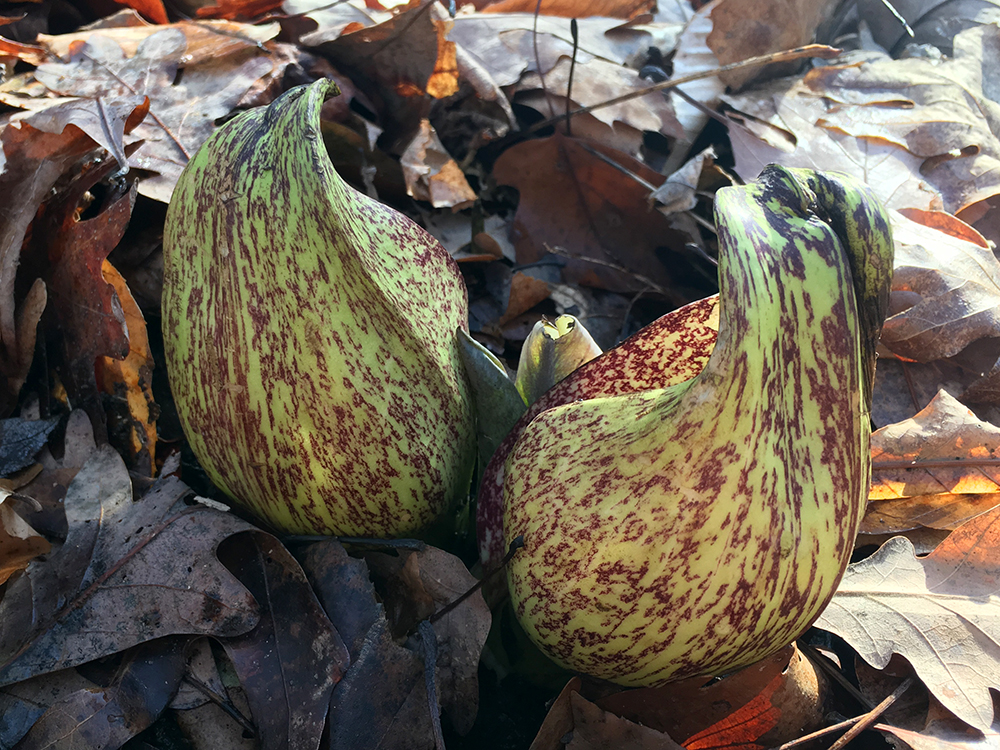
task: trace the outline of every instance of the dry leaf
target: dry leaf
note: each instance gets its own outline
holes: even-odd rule
[[[990,126],[996,104],[983,93],[982,62],[969,57],[937,63],[925,59],[882,60],[852,65],[817,67],[800,79],[786,79],[725,100],[742,112],[744,125],[730,127],[737,172],[748,180],[770,161],[786,166],[845,171],[867,182],[890,208],[942,208],[953,213],[1000,194],[1000,141]],[[1000,26],[966,31],[956,37],[956,44],[967,35],[990,35],[982,42],[995,45],[1000,35]]]
[[[496,2],[480,4],[480,9],[485,13],[533,13],[537,12],[544,16],[553,16],[578,19],[596,16],[609,18],[630,19],[638,15],[651,12],[656,4],[651,0],[542,0],[540,6],[536,0],[497,0]]]
[[[758,0],[749,7],[744,0],[724,0],[710,11],[713,28],[706,41],[722,66],[749,58],[799,47],[814,42],[817,28],[835,12],[840,3],[836,0]],[[745,68],[722,74],[719,78],[734,90],[740,88],[752,79],[770,78],[790,72],[788,63],[763,67]],[[790,63],[793,72],[799,63]]]
[[[15,573],[25,569],[31,560],[50,551],[51,546],[45,538],[37,534],[14,510],[10,492],[0,489],[0,584],[4,583]]]
[[[220,639],[231,660],[248,700],[263,749],[284,747],[306,750],[318,749],[325,724],[330,696],[346,670],[350,660],[347,650],[337,631],[324,613],[301,568],[288,551],[272,535],[259,531],[252,531],[231,536],[220,547],[218,555],[262,606],[261,616],[255,628],[244,634]]]
[[[273,70],[266,51],[244,43],[239,51],[186,67],[183,78],[176,82],[178,69],[187,51],[188,43],[184,32],[177,28],[167,28],[144,38],[139,44],[134,56],[128,57],[119,43],[96,32],[73,50],[68,63],[50,63],[39,66],[34,77],[55,93],[88,98],[139,95],[149,96],[151,115],[131,133],[133,140],[144,140],[143,146],[128,160],[131,166],[157,174],[140,182],[140,193],[167,203],[177,178],[189,159],[215,129],[215,120],[227,114],[254,83]]]
[[[121,449],[133,469],[149,476],[155,475],[156,416],[158,412],[152,393],[152,370],[154,362],[149,349],[145,320],[121,275],[106,260],[102,266],[102,278],[113,286],[121,304],[127,331],[129,351],[124,360],[102,357],[96,360],[98,387],[110,398],[104,403],[109,425],[108,429],[112,444]]]
[[[646,182],[659,186],[664,178],[638,161],[595,143],[556,134],[548,138],[520,143],[507,150],[495,164],[493,173],[498,183],[515,186],[521,193],[514,225],[518,264],[536,263],[550,250],[570,258],[563,272],[564,280],[616,291],[659,291],[680,304],[700,295],[694,291],[687,299],[655,252],[662,246],[683,247],[684,237],[670,228],[667,218],[647,207],[648,188],[599,157],[602,153]]]
[[[173,634],[236,635],[250,630],[259,620],[259,607],[250,594],[219,562],[214,551],[220,540],[252,526],[234,516],[200,506],[188,507],[181,499],[189,490],[173,477],[162,481],[138,503],[132,500],[131,482],[121,457],[106,446],[98,450],[75,477],[66,494],[65,505],[69,528],[65,543],[45,561],[32,563],[25,574],[10,582],[0,606],[0,684],[8,684],[105,656],[151,639]]]
[[[15,299],[15,276],[21,257],[21,247],[29,225],[42,201],[69,166],[103,140],[111,153],[119,152],[124,157],[122,139],[130,117],[142,100],[132,96],[115,100],[66,103],[6,126],[0,135],[0,190],[8,197],[0,210],[0,340],[4,356],[0,357],[0,372],[7,380],[6,387],[0,394],[0,412],[8,412],[25,378],[33,357],[36,328],[45,307],[47,295],[45,284],[38,279],[23,300]]]
[[[904,656],[937,699],[960,718],[981,731],[989,731],[993,721],[994,709],[990,690],[1000,682],[1000,509],[995,509],[959,527],[926,558],[916,559],[912,543],[900,536],[889,540],[875,555],[849,567],[833,599],[815,625],[843,637],[872,667],[885,668],[894,652]]]
[[[898,355],[919,361],[928,361],[955,355],[977,339],[1000,336],[1000,264],[989,248],[915,222],[898,213],[893,216],[893,235],[896,247],[892,285],[893,296],[905,293],[911,297],[907,309],[888,318],[883,328],[882,343]]]
[[[150,36],[166,29],[176,29],[184,34],[187,44],[182,62],[185,67],[193,66],[234,53],[257,47],[277,36],[281,27],[276,23],[253,25],[228,21],[183,21],[173,24],[156,26],[145,24],[136,25],[126,18],[122,18],[122,25],[113,27],[103,26],[99,29],[99,34],[118,43],[128,58],[134,57],[141,43]],[[53,36],[39,34],[39,41],[51,55],[63,59],[68,58],[74,49],[87,42],[95,31],[87,30]]]
[[[477,196],[468,184],[462,171],[443,146],[429,120],[421,118],[419,130],[400,158],[408,194],[413,198],[430,202],[434,208],[450,208],[457,211],[472,204]]]
[[[1000,492],[1000,466],[989,465],[1000,457],[1000,427],[982,421],[943,389],[925,408],[911,419],[881,428],[871,435],[872,485],[869,496],[873,500],[914,497],[941,493],[972,494]]]

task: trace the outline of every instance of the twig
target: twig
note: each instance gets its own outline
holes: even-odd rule
[[[859,722],[863,718],[859,716],[848,719],[815,731],[779,746],[776,750],[790,750],[797,746],[830,734],[835,733],[848,728]]]
[[[800,640],[796,643],[800,649],[814,665],[823,670],[826,675],[835,681],[857,701],[863,708],[870,709],[874,706],[854,685],[850,683],[840,670],[824,655],[813,646]]]
[[[825,45],[814,44],[785,51],[750,58],[746,60],[655,84],[600,103],[579,108],[570,112],[570,116],[587,113],[647,95],[652,92],[671,89],[683,84],[739,69],[799,59],[806,57],[818,57],[824,59],[833,59],[841,54],[842,50]],[[552,125],[557,121],[562,119],[566,116],[561,114],[538,122],[526,129],[528,134]]]
[[[865,715],[849,730],[828,749],[831,750],[840,750],[867,728],[874,724],[882,713],[886,710],[908,690],[913,683],[913,677],[908,677],[898,686],[896,690]]]
[[[577,18],[571,19],[570,27],[573,43],[572,53],[566,93],[566,106],[565,110],[566,126],[566,134],[571,137],[571,112],[570,112],[573,81],[579,42],[578,33],[578,27]]]
[[[518,536],[510,543],[508,551],[497,567],[488,573],[470,589],[444,607],[429,618],[429,622],[433,623],[438,621],[483,587],[486,582],[495,576],[504,569],[518,549],[524,546],[524,541],[523,536]]]
[[[214,703],[238,723],[243,730],[253,737],[257,737],[257,730],[250,720],[245,717],[231,702],[225,699],[210,687],[199,680],[190,673],[186,673],[182,678],[205,696],[208,700]]]

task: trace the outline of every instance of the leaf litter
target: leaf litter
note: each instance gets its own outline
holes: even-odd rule
[[[439,616],[476,583],[469,540],[445,550],[420,544],[387,551],[337,542],[280,539],[229,511],[186,458],[164,384],[156,322],[156,254],[134,244],[156,240],[175,179],[200,144],[237,109],[264,105],[282,91],[320,75],[338,76],[349,95],[332,107],[323,133],[333,160],[358,187],[413,215],[459,256],[471,291],[472,334],[512,369],[534,324],[568,312],[613,344],[662,314],[714,293],[712,195],[721,184],[752,179],[766,162],[848,171],[868,181],[896,213],[897,272],[874,413],[887,416],[873,438],[874,484],[855,563],[817,627],[840,634],[850,646],[837,657],[844,666],[858,654],[875,666],[855,670],[872,700],[879,701],[913,675],[909,712],[888,713],[874,729],[914,748],[985,746],[997,737],[990,690],[998,690],[995,578],[997,362],[998,125],[994,25],[983,15],[957,23],[947,4],[894,2],[917,35],[910,47],[882,3],[859,2],[853,18],[834,3],[716,1],[712,3],[544,2],[476,2],[451,12],[443,5],[237,0],[191,4],[191,20],[152,0],[100,20],[84,10],[70,33],[59,33],[41,4],[0,17],[0,143],[0,344],[3,348],[0,535],[0,746],[49,747],[58,738],[81,747],[162,746],[151,731],[181,726],[197,747],[436,747],[526,747],[542,723],[533,747],[774,747],[827,724],[826,712],[857,713],[853,703],[814,664],[810,645],[713,682],[623,691],[551,670],[479,592]],[[602,361],[648,374],[650,384],[696,372],[701,363],[653,361],[674,334],[696,338],[705,357],[714,343],[713,302],[690,307],[673,335],[663,326]],[[714,72],[721,64],[833,38],[853,48],[840,59]],[[540,399],[543,405],[602,392],[584,367]],[[566,110],[601,104],[660,79],[694,74],[704,78],[566,118]],[[107,257],[149,257],[141,296]],[[903,532],[868,558],[872,538]],[[491,601],[504,587],[493,578],[484,589]],[[484,461],[503,436],[486,436]],[[833,655],[817,629],[807,639]],[[530,132],[545,117],[550,131]]]

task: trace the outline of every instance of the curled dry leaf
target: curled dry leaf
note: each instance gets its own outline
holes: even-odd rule
[[[106,261],[102,265],[102,278],[114,288],[120,302],[127,330],[129,351],[124,360],[101,356],[96,360],[98,386],[109,398],[105,406],[111,443],[122,450],[132,468],[148,476],[155,474],[156,416],[158,412],[152,393],[152,370],[155,365],[149,347],[145,321],[140,310],[120,273]]]
[[[884,669],[895,652],[906,658],[934,696],[959,718],[982,731],[989,731],[995,714],[990,689],[1000,683],[1000,621],[1000,509],[994,509],[960,526],[926,558],[915,558],[912,543],[900,536],[887,541],[875,555],[849,567],[832,601],[815,625],[843,637],[871,666]]]
[[[14,510],[10,493],[0,488],[0,584],[6,582],[14,573],[24,570],[31,560],[50,551],[51,546],[47,540],[32,529]]]
[[[10,581],[0,607],[0,684],[4,685],[106,656],[154,638],[174,634],[237,635],[252,629],[259,619],[259,607],[250,594],[217,560],[214,549],[222,539],[252,526],[230,515],[201,506],[189,507],[182,500],[189,490],[174,477],[161,481],[137,503],[132,500],[131,482],[122,459],[111,448],[100,448],[72,481],[64,501],[69,528],[65,543],[44,561],[30,564],[26,572]]]
[[[120,299],[112,286],[105,280],[102,269],[107,257],[123,236],[129,221],[136,196],[135,185],[122,182],[112,187],[93,218],[80,220],[80,207],[87,205],[90,189],[116,169],[115,162],[108,161],[85,172],[46,206],[42,224],[33,232],[29,249],[31,266],[43,273],[48,288],[55,325],[53,333],[59,335],[62,348],[65,384],[70,397],[90,415],[99,442],[106,442],[106,421],[95,376],[95,364],[102,355],[122,361],[129,353],[128,334]]]
[[[448,153],[428,120],[421,118],[419,130],[401,156],[400,161],[407,186],[407,192],[413,198],[430,202],[434,208],[450,208],[457,210],[468,207],[475,201],[476,196],[458,165]]]

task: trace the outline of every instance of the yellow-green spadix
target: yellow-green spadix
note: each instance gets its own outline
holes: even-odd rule
[[[876,345],[887,307],[893,248],[887,214],[867,187],[848,177],[771,166],[752,184],[718,191],[715,217],[719,237],[720,319],[717,343],[700,374],[675,386],[565,402],[524,418],[493,460],[505,461],[502,476],[503,538],[525,540],[507,568],[512,604],[525,630],[543,651],[568,668],[627,685],[654,685],[682,677],[727,672],[762,659],[794,640],[816,619],[832,595],[849,560],[868,492],[870,411]],[[621,375],[610,352],[580,369],[558,387],[580,396],[609,371]],[[489,512],[479,514],[486,549],[494,546]]]
[[[458,267],[440,244],[402,214],[350,188],[333,169],[321,136],[320,109],[325,99],[338,92],[332,82],[322,81],[286,92],[267,107],[248,111],[221,127],[192,158],[178,182],[168,210],[164,240],[163,330],[172,391],[189,444],[213,481],[240,504],[281,531],[387,537],[417,533],[467,493],[476,448],[469,394],[456,343],[456,330],[467,327],[467,295]]]

